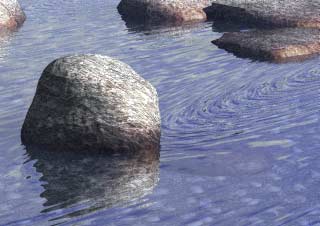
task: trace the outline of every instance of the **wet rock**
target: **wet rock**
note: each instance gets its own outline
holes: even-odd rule
[[[282,27],[295,27],[316,28],[320,28],[320,0],[307,0],[309,1],[301,0],[257,0],[215,0],[210,7],[206,7],[206,12],[211,19],[217,19],[236,22],[243,22],[256,24],[265,26]]]
[[[249,57],[254,59],[271,61],[276,62],[287,62],[287,61],[304,59],[313,55],[320,53],[320,30],[316,29],[302,28],[283,28],[285,29],[261,30],[256,30],[244,32],[234,32],[226,33],[220,38],[212,42],[220,48],[221,48],[233,53],[238,56],[243,57]]]
[[[14,30],[18,28],[18,27],[22,25],[26,18],[26,17],[20,6],[20,5],[17,0],[0,0],[0,29],[5,29]]]
[[[58,59],[49,64],[42,74],[37,87],[36,93],[23,125],[21,135],[22,142],[27,146],[34,145],[59,150],[98,151],[120,152],[125,151],[133,152],[143,149],[152,149],[159,145],[160,133],[160,120],[157,93],[154,87],[135,72],[126,64],[108,57],[99,55],[74,55]]]
[[[143,22],[155,24],[170,23],[178,24],[183,22],[202,21],[207,19],[206,13],[204,12],[204,8],[209,7],[212,0],[152,0],[122,0],[118,6],[118,10],[125,20],[135,20]]]

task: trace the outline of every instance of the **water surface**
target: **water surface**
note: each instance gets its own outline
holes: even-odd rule
[[[116,9],[118,0],[96,0],[44,1],[20,0],[28,17],[20,31],[0,39],[0,225],[175,225],[320,225],[320,153],[319,121],[320,75],[319,57],[303,62],[283,64],[273,64],[238,58],[212,45],[211,41],[219,37],[227,28],[212,22],[202,23],[194,26],[150,28],[122,21]],[[37,82],[44,67],[58,57],[75,53],[96,53],[111,56],[130,64],[138,73],[153,84],[158,89],[162,120],[161,159],[152,158],[148,155],[135,158],[96,156],[63,156],[44,153],[39,155],[21,145],[20,131],[25,115],[34,95]]]

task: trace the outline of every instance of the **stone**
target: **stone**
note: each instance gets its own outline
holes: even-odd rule
[[[205,21],[207,18],[204,8],[210,6],[212,0],[122,0],[118,6],[118,10],[119,12],[125,20],[134,20],[154,24],[161,24],[166,23],[179,24],[185,22]]]
[[[223,20],[237,22],[242,22],[265,26],[268,27],[293,27],[316,28],[320,28],[320,0],[243,0],[215,0],[210,7],[207,7],[205,11],[210,19],[217,20]]]
[[[124,63],[106,56],[86,54],[88,55],[73,55],[60,58],[49,64],[44,70],[38,83],[36,93],[28,112],[22,128],[21,135],[22,143],[27,146],[36,146],[49,148],[58,151],[70,151],[135,152],[141,149],[153,149],[159,145],[160,139],[160,117],[157,93],[154,87],[140,76],[129,66]]]
[[[25,20],[27,18],[26,17],[23,11],[20,6],[19,2],[16,0],[0,0],[0,29],[5,29],[14,30],[21,26]]]
[[[220,48],[221,48],[233,53],[237,56],[244,57],[249,57],[254,59],[271,61],[274,62],[287,62],[287,61],[304,59],[314,55],[320,53],[320,29],[304,28],[286,28],[280,29],[262,30],[255,30],[243,32],[232,32],[226,33],[220,38],[212,42]]]

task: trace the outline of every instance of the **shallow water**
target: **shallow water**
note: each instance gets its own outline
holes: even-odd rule
[[[21,0],[28,19],[20,30],[12,35],[1,38],[0,47],[0,225],[179,225],[320,225],[320,181],[319,148],[320,72],[319,57],[301,63],[273,64],[237,58],[211,44],[226,28],[211,22],[177,28],[149,28],[123,22],[116,9],[118,0],[93,0],[47,1]],[[142,76],[151,82],[158,90],[162,120],[161,160],[147,156],[131,159],[116,157],[94,156],[88,157],[35,154],[21,145],[20,131],[25,115],[34,95],[38,78],[47,64],[58,57],[74,53],[97,53],[117,58],[129,64]]]

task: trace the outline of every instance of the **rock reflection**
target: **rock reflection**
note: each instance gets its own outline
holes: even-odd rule
[[[7,47],[10,43],[11,40],[15,34],[15,32],[10,31],[6,29],[0,29],[0,61],[6,57],[7,55]]]
[[[123,20],[129,32],[136,33],[141,33],[145,35],[164,35],[171,36],[182,35],[184,34],[200,28],[204,28],[208,24],[206,23],[198,23],[186,22],[182,24],[176,23],[155,24],[153,23],[146,23],[132,20],[122,17]]]
[[[34,166],[38,172],[42,173],[41,181],[43,185],[44,191],[40,196],[46,199],[43,212],[48,212],[73,206],[77,204],[81,204],[81,210],[77,209],[66,215],[69,217],[77,216],[89,213],[98,209],[112,207],[122,205],[151,193],[158,181],[159,154],[159,150],[154,150],[142,151],[134,155],[133,154],[106,156],[102,154],[82,154],[61,152],[57,153],[49,152],[33,148],[27,148],[27,152],[31,160],[36,160]],[[64,216],[58,218],[67,217]]]
[[[248,25],[244,23],[240,22],[234,22],[219,20],[213,20],[212,23],[212,31],[215,32],[223,33],[228,32],[237,32],[244,31],[248,30],[255,29],[255,27],[251,25]]]

